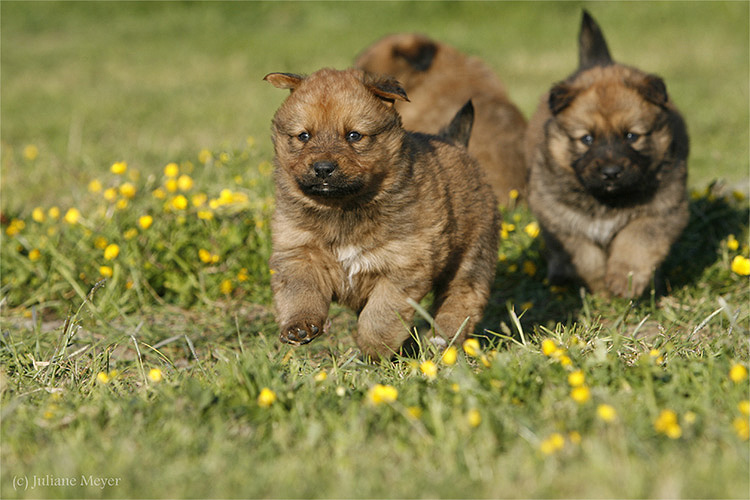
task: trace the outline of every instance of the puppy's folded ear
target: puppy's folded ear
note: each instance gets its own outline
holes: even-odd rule
[[[549,108],[553,115],[556,115],[568,107],[578,94],[578,90],[575,89],[568,84],[563,82],[564,83],[559,83],[553,86],[549,93],[548,103]]]
[[[660,77],[653,75],[645,75],[642,81],[632,83],[631,86],[637,90],[646,100],[658,106],[663,107],[667,104],[668,98],[667,90],[664,82]]]
[[[363,84],[377,97],[391,104],[398,100],[409,102],[406,92],[398,81],[393,77],[382,75],[374,75],[369,73],[365,73],[363,79]]]
[[[392,52],[394,57],[399,57],[404,59],[415,71],[427,71],[431,66],[437,51],[437,45],[432,40],[420,35],[416,35],[409,41],[393,47]]]
[[[300,75],[289,73],[268,73],[263,79],[269,82],[276,87],[282,89],[288,89],[293,92],[299,85],[305,77]]]

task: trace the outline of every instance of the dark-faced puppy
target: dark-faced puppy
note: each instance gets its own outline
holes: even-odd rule
[[[272,287],[281,342],[304,344],[322,334],[332,300],[347,305],[359,314],[355,340],[365,356],[390,358],[409,336],[408,326],[414,314],[408,300],[420,301],[429,291],[435,291],[435,320],[440,340],[450,340],[468,317],[458,341],[470,334],[483,312],[494,276],[497,256],[499,215],[495,198],[476,161],[461,147],[471,129],[472,108],[467,104],[446,129],[444,137],[405,132],[393,102],[407,100],[406,93],[394,78],[373,76],[363,71],[323,69],[306,77],[272,72],[264,78],[277,87],[292,90],[273,118],[275,158],[276,209],[273,219]]]
[[[523,138],[526,126],[525,118],[509,99],[501,81],[480,59],[467,56],[450,46],[417,34],[398,34],[385,37],[364,50],[354,63],[359,67],[373,73],[392,75],[401,83],[409,96],[410,103],[397,102],[396,106],[407,129],[434,134],[470,99],[476,110],[474,130],[468,150],[480,163],[501,204],[507,205],[511,189],[524,195],[527,175],[523,154]]]
[[[530,173],[528,201],[542,228],[549,254],[549,279],[552,284],[579,278],[593,291],[607,291],[619,296],[639,296],[650,284],[655,272],[686,225],[688,218],[686,189],[688,137],[684,120],[668,96],[664,82],[657,76],[613,62],[599,25],[584,11],[579,39],[579,69],[565,81],[555,84],[543,98],[536,113],[531,119],[526,139],[526,155]]]

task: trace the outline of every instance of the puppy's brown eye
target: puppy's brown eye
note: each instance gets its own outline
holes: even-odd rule
[[[625,137],[626,141],[631,144],[635,143],[641,137],[640,134],[639,134],[632,132],[626,132]]]
[[[581,143],[587,146],[591,146],[594,142],[594,138],[592,134],[586,134],[580,138]]]
[[[297,139],[301,142],[305,143],[309,141],[310,139],[310,134],[307,132],[303,132],[297,135]]]
[[[357,142],[361,140],[363,136],[359,132],[355,131],[350,131],[352,132],[347,133],[346,138],[347,142],[352,143]]]

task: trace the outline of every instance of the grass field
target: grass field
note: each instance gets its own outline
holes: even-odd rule
[[[743,498],[750,496],[750,418],[748,273],[749,3],[743,2],[474,3],[422,2],[96,3],[0,2],[1,277],[0,316],[0,496],[4,498],[133,498],[254,497],[355,498],[644,497]],[[414,358],[376,365],[361,362],[350,335],[357,321],[352,313],[334,305],[330,335],[300,349],[278,344],[269,291],[270,216],[273,210],[270,117],[285,95],[261,80],[269,71],[311,72],[323,66],[346,67],[361,49],[385,33],[422,31],[485,59],[498,73],[527,117],[546,88],[574,70],[580,7],[587,7],[602,25],[616,59],[662,75],[691,132],[691,222],[665,264],[666,293],[637,301],[611,300],[544,283],[546,269],[533,217],[524,206],[507,208],[496,281],[478,345],[456,346],[456,358],[424,349]]]

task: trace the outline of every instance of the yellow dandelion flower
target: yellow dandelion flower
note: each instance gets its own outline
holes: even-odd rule
[[[570,396],[575,402],[579,404],[583,404],[590,400],[591,396],[590,391],[588,387],[584,385],[578,387],[574,387],[571,391]]]
[[[135,197],[136,193],[136,188],[131,182],[126,182],[120,185],[119,190],[120,194],[126,198],[131,199]]]
[[[110,171],[115,174],[120,175],[124,174],[127,170],[127,163],[122,161],[120,161],[112,164],[110,168]]]
[[[660,414],[653,424],[655,430],[666,435],[672,439],[677,439],[683,434],[675,412],[671,410],[665,409]]]
[[[482,421],[482,417],[480,412],[476,409],[472,409],[468,411],[466,417],[468,422],[471,427],[478,427]]]
[[[729,372],[729,378],[735,383],[739,383],[743,381],[748,378],[748,372],[747,368],[743,365],[735,362],[732,366]]]
[[[192,204],[197,208],[201,207],[206,203],[207,199],[207,195],[204,193],[199,193],[192,196],[191,199]]]
[[[415,406],[411,406],[406,409],[406,410],[409,417],[414,420],[419,420],[423,414],[423,410],[419,407]]]
[[[232,284],[231,280],[227,279],[226,279],[221,282],[220,287],[220,292],[225,295],[227,295],[231,294],[234,288],[233,284]]]
[[[327,373],[325,370],[321,370],[321,371],[315,374],[314,379],[315,382],[320,383],[326,380],[327,378]]]
[[[14,236],[20,233],[25,227],[25,221],[18,219],[12,219],[10,223],[6,229],[6,234],[10,236]]]
[[[425,360],[427,361],[422,362],[419,366],[420,371],[424,374],[426,378],[431,379],[435,379],[437,375],[438,370],[437,366],[434,362],[430,360]]]
[[[108,245],[104,250],[104,258],[107,260],[111,260],[116,259],[120,252],[120,249],[118,245],[113,243]]]
[[[198,256],[202,263],[210,263],[211,261],[211,254],[208,250],[201,248],[198,252]]]
[[[248,272],[246,268],[242,268],[238,274],[237,277],[238,281],[243,282],[249,280],[249,276]]]
[[[126,198],[122,198],[118,200],[117,201],[115,205],[118,210],[125,210],[129,205],[129,200]]]
[[[465,340],[463,344],[463,349],[466,354],[473,357],[478,357],[481,353],[479,341],[474,338],[470,338]]]
[[[179,167],[176,163],[172,162],[169,162],[164,168],[164,175],[167,177],[172,178],[176,178],[179,174]]]
[[[113,271],[112,267],[104,265],[99,267],[99,272],[101,276],[105,278],[109,278],[113,276]]]
[[[734,234],[730,234],[727,239],[727,248],[733,251],[736,251],[739,247],[739,243],[736,239]]]
[[[527,275],[531,277],[532,277],[536,274],[537,270],[535,263],[529,260],[525,260],[523,264],[523,272]]]
[[[277,397],[275,392],[265,386],[260,392],[257,399],[258,406],[265,408],[269,407],[276,401]]]
[[[455,346],[449,346],[442,354],[441,359],[443,363],[450,366],[456,363],[457,359],[457,350]]]
[[[180,191],[188,191],[192,189],[194,182],[192,178],[186,174],[182,174],[177,180],[177,186]]]
[[[509,195],[510,199],[514,200],[518,199],[520,193],[519,192],[517,189],[511,189],[509,193]]]
[[[152,196],[157,199],[165,199],[166,197],[166,193],[163,189],[159,188],[157,188],[153,191],[152,192]]]
[[[55,220],[59,218],[60,216],[60,210],[57,206],[53,206],[48,210],[47,214],[51,219]]]
[[[375,384],[368,392],[368,400],[375,405],[394,403],[398,397],[398,390],[394,387],[389,385]]]
[[[177,191],[178,189],[178,184],[176,179],[172,178],[165,180],[164,186],[167,192],[173,193]]]
[[[599,418],[603,421],[608,423],[614,421],[617,417],[617,413],[615,409],[611,405],[605,404],[600,404],[597,408],[597,414]]]
[[[145,230],[152,226],[153,221],[153,217],[150,215],[144,215],[139,217],[138,221],[138,225]]]
[[[734,190],[732,194],[733,198],[737,201],[740,202],[745,200],[745,195],[742,191],[736,190]]]
[[[28,259],[33,262],[37,261],[41,258],[41,254],[40,250],[35,248],[30,251],[28,255]]]
[[[212,152],[206,149],[202,149],[204,150],[201,150],[198,156],[198,160],[203,164],[207,164],[212,158]]]
[[[541,344],[541,348],[542,352],[545,356],[551,356],[559,350],[557,344],[551,339],[544,339]]]
[[[568,384],[572,387],[579,387],[585,384],[585,376],[582,370],[577,370],[570,373],[567,378]]]
[[[138,235],[138,232],[136,228],[130,228],[123,233],[123,238],[128,241],[134,238]]]
[[[40,207],[37,207],[32,210],[32,214],[31,215],[33,220],[38,223],[41,223],[45,221],[46,217],[44,210]]]
[[[97,375],[97,381],[102,384],[106,384],[110,381],[110,377],[107,373],[103,372],[99,372]]]
[[[745,417],[750,416],[750,400],[744,400],[739,403],[738,404],[738,409]]]
[[[559,363],[560,361],[561,365],[565,367],[572,366],[572,361],[570,357],[566,355],[561,355],[559,358]]]
[[[551,455],[564,448],[565,440],[562,434],[555,432],[549,436],[540,443],[540,450],[543,454],[547,455]]]
[[[35,160],[38,156],[39,152],[38,147],[32,144],[30,144],[25,146],[23,152],[23,156],[26,160],[31,161]]]
[[[738,417],[733,420],[732,424],[736,433],[741,439],[747,441],[750,437],[750,424],[747,418]]]
[[[103,249],[107,247],[108,242],[106,238],[102,236],[97,236],[94,240],[94,246],[98,249],[104,250]]]
[[[219,161],[223,163],[225,163],[229,162],[230,159],[230,155],[228,153],[224,152],[221,152],[219,156]]]
[[[92,179],[88,184],[88,190],[93,193],[97,193],[101,191],[103,187],[101,183],[98,179]]]
[[[111,202],[115,201],[117,197],[117,190],[114,188],[108,188],[103,191],[103,196],[106,201]]]
[[[733,259],[731,263],[731,270],[737,274],[742,276],[746,276],[750,275],[750,259],[747,258],[740,255],[736,255]]]
[[[75,208],[70,208],[64,216],[64,220],[69,224],[74,225],[78,223],[80,219],[81,215],[79,210]]]
[[[186,197],[182,195],[179,195],[172,198],[170,202],[171,207],[177,210],[182,210],[186,209],[188,205],[188,201]]]
[[[212,220],[214,216],[212,211],[208,210],[202,210],[197,212],[197,215],[199,219],[204,220]]]
[[[577,445],[581,443],[582,438],[580,433],[577,431],[571,431],[568,435],[570,442]]]
[[[153,368],[148,372],[148,377],[151,381],[155,382],[159,382],[162,380],[163,376],[162,371],[158,368]]]
[[[524,227],[524,232],[529,236],[532,238],[536,238],[539,235],[540,231],[540,227],[538,223],[536,222],[531,222]]]

